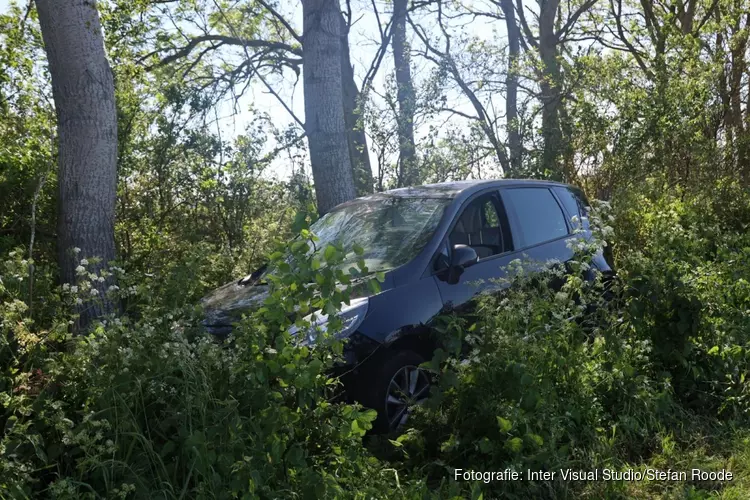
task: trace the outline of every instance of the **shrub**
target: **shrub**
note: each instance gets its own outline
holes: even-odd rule
[[[336,381],[326,375],[341,351],[341,342],[332,338],[316,347],[299,346],[288,331],[292,322],[303,328],[310,325],[298,317],[315,308],[334,312],[349,295],[349,276],[334,267],[343,254],[340,248],[325,252],[328,266],[322,270],[307,254],[307,241],[315,237],[305,231],[303,239],[291,245],[293,259],[283,260],[284,252],[273,255],[277,271],[269,278],[269,296],[264,307],[243,320],[233,338],[222,345],[199,331],[196,316],[188,307],[167,313],[158,307],[142,308],[140,318],[110,317],[84,336],[72,337],[67,331],[69,317],[61,315],[49,334],[24,318],[24,304],[11,296],[14,274],[4,274],[0,295],[4,369],[0,397],[4,433],[0,444],[0,496],[26,497],[42,495],[67,498],[126,497],[147,498],[198,497],[227,498],[370,497],[413,487],[385,469],[362,447],[362,438],[375,416],[374,411],[330,401]],[[82,273],[75,290],[67,286],[61,300],[76,301],[88,288],[86,282],[97,277]],[[113,290],[117,293],[148,293],[149,285],[143,284],[137,289]],[[309,278],[316,273],[326,278],[319,282]]]

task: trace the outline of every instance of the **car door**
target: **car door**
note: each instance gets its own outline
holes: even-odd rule
[[[496,291],[505,287],[501,280],[505,275],[505,267],[516,256],[513,250],[513,239],[511,235],[509,221],[501,199],[496,189],[476,196],[462,206],[440,250],[450,261],[450,252],[453,245],[460,244],[471,246],[477,252],[478,262],[464,270],[457,283],[451,284],[437,274],[434,277],[446,311],[449,310],[467,312],[470,307],[470,301],[479,294]]]
[[[557,261],[563,263],[573,258],[573,252],[568,243],[569,239],[577,237],[573,234],[572,227],[558,199],[550,188],[545,186],[520,186],[500,189],[500,193],[510,224],[514,245],[518,250],[519,256],[530,270],[539,270],[549,266],[551,262]]]

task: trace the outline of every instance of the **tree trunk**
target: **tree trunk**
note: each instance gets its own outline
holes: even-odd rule
[[[520,125],[518,120],[517,96],[519,83],[518,76],[518,68],[520,52],[520,31],[515,16],[515,11],[513,0],[500,0],[500,4],[504,14],[508,36],[508,46],[509,54],[507,75],[506,118],[510,158],[510,177],[517,175],[521,167],[522,144],[520,134]]]
[[[554,24],[559,0],[547,0],[540,5],[539,32],[539,51],[543,69],[543,73],[540,84],[542,107],[542,126],[543,148],[542,169],[545,175],[556,180],[562,180],[562,170],[560,164],[560,158],[562,143],[562,136],[558,109],[561,97],[560,92],[560,77],[559,64],[557,60],[557,38],[554,32]]]
[[[36,4],[50,71],[58,125],[59,149],[59,176],[58,247],[61,278],[64,283],[75,283],[78,263],[69,250],[74,247],[82,249],[78,257],[102,259],[88,269],[97,271],[115,258],[114,228],[117,173],[117,120],[112,72],[106,59],[102,31],[95,0],[36,0]],[[113,305],[100,293],[101,301],[81,309],[80,327],[85,328],[91,320],[111,310]],[[103,292],[104,285],[98,283],[99,291]]]
[[[406,40],[406,28],[407,0],[393,0],[393,21],[392,48],[394,56],[395,73],[397,85],[397,99],[399,107],[398,117],[399,157],[399,171],[398,180],[399,187],[419,184],[419,174],[416,161],[416,152],[414,134],[414,120],[415,94],[411,75],[409,51]]]
[[[738,16],[736,23],[732,28],[730,68],[731,66],[729,90],[730,94],[730,107],[731,123],[736,141],[736,155],[737,167],[746,186],[750,180],[750,137],[748,137],[742,110],[742,87],[743,75],[747,70],[747,65],[745,57],[750,31],[750,12],[746,16],[745,26],[740,30],[741,17]],[[750,103],[746,106],[750,109]]]
[[[341,15],[342,29],[342,56],[341,60],[342,70],[343,100],[345,125],[347,132],[350,157],[357,196],[362,196],[373,192],[373,180],[372,171],[364,126],[361,119],[361,113],[359,109],[360,92],[354,80],[354,75],[350,57],[346,22]]]
[[[344,116],[342,74],[341,14],[338,0],[303,0],[303,81],[305,116],[305,126],[308,138],[312,168],[319,213],[324,214],[337,205],[356,197]]]

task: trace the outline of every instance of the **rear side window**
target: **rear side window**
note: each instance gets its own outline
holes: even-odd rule
[[[569,218],[577,217],[578,223],[570,224],[574,228],[581,227],[588,230],[587,204],[583,195],[579,190],[567,187],[556,187],[554,189],[558,197],[563,204],[567,213]]]
[[[506,204],[512,208],[520,234],[518,236],[522,247],[527,247],[565,236],[569,233],[565,220],[565,216],[560,206],[548,188],[516,188],[502,190],[502,197]]]

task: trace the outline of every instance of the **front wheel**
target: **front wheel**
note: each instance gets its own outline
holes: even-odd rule
[[[391,432],[399,430],[407,421],[411,412],[415,406],[422,403],[429,395],[431,383],[429,373],[419,367],[425,360],[419,355],[412,351],[401,351],[384,360],[379,366],[374,366],[364,381],[363,393],[360,401],[366,406],[376,410],[378,415],[374,423],[374,430],[378,432]]]

